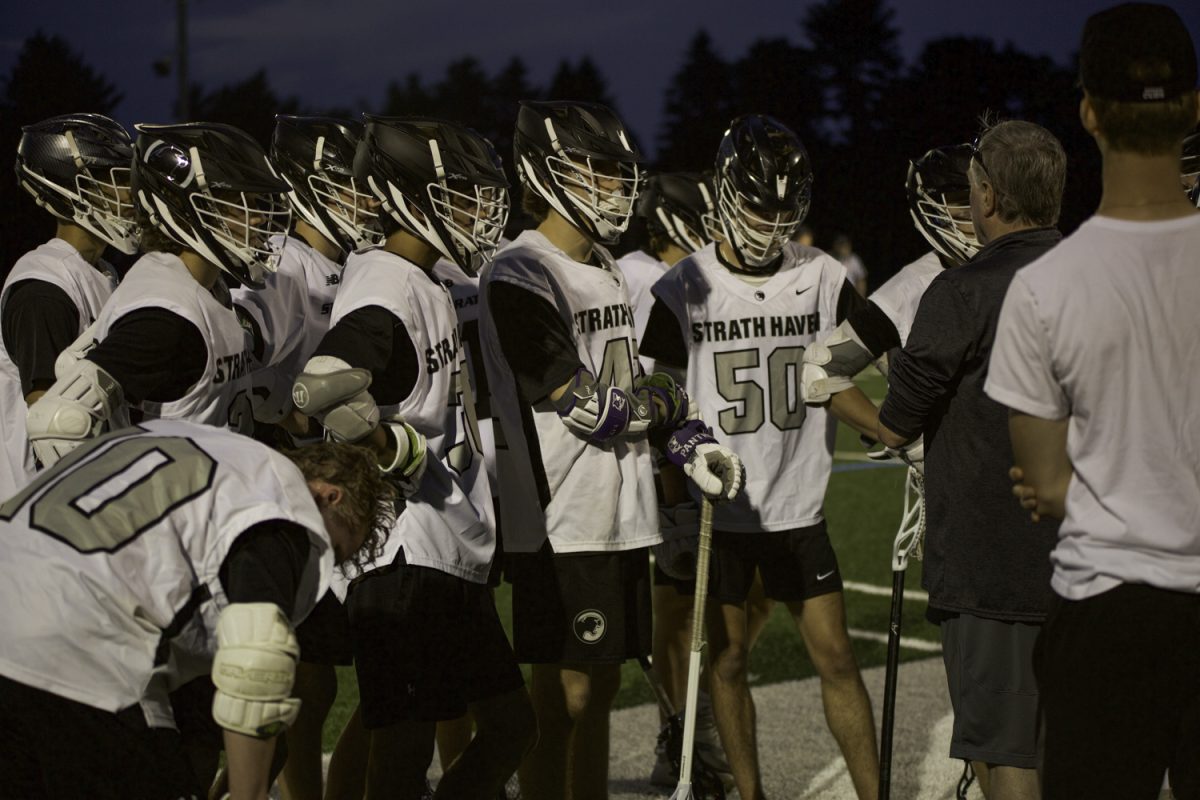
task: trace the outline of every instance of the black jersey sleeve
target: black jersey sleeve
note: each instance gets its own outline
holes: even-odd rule
[[[340,319],[325,335],[313,355],[337,357],[356,368],[367,369],[373,377],[369,392],[379,405],[389,405],[401,402],[411,394],[415,387],[419,373],[418,354],[414,343],[402,320],[381,306],[366,306],[355,310]]]
[[[896,347],[901,345],[900,336],[893,321],[873,302],[868,301],[865,305],[850,312],[847,318],[851,326],[873,356],[878,357]]]
[[[576,345],[570,330],[555,307],[550,302],[528,290],[504,281],[494,281],[487,286],[487,298],[502,352],[517,381],[521,395],[535,404],[569,381],[581,365]]]
[[[680,328],[679,321],[669,307],[659,299],[655,298],[642,339],[639,343],[639,353],[667,366],[682,369],[687,367],[688,359],[687,343]]]
[[[203,377],[208,361],[208,347],[200,330],[182,316],[166,310],[146,308],[134,311],[118,319],[108,333],[86,357],[111,375],[122,388],[127,401],[131,403],[146,401],[165,403],[181,399]]]
[[[290,618],[295,610],[296,597],[311,551],[309,536],[305,529],[293,523],[281,520],[271,520],[254,525],[239,535],[221,565],[218,575],[226,595],[231,603],[267,602],[277,604]]]
[[[867,301],[847,278],[843,283],[838,296],[835,314],[835,324],[840,324],[851,314],[866,307]]]
[[[55,380],[54,364],[57,356],[75,340],[79,329],[79,312],[70,298],[62,289],[46,281],[35,279],[27,279],[15,283],[10,289],[0,317],[4,346],[19,371],[23,396],[33,391],[48,388]]]

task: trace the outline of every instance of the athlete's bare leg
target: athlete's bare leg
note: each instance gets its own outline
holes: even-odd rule
[[[989,778],[989,784],[984,796],[989,800],[1040,800],[1040,789],[1036,770],[990,764],[986,768]]]
[[[748,682],[749,635],[746,608],[740,605],[716,604],[708,609],[709,646],[711,650],[710,685],[718,731],[740,796],[745,800],[760,800],[764,798],[758,760],[756,732],[756,713]]]
[[[301,700],[300,712],[296,720],[287,730],[287,760],[279,779],[280,790],[284,800],[322,800],[322,735],[325,720],[337,694],[337,681],[335,669],[332,665],[308,663],[301,661],[297,666],[292,694]]]
[[[775,601],[766,597],[761,577],[756,569],[753,581],[749,590],[746,604],[748,636],[748,649],[752,651],[758,639],[765,628],[774,607]]]
[[[341,734],[332,755],[326,781],[325,800],[362,800],[366,790],[366,773],[370,750],[370,734],[362,725],[360,708],[356,707]]]
[[[620,683],[620,665],[582,665],[534,664],[532,680],[532,697],[539,733],[537,742],[519,768],[522,797],[528,800],[604,800],[607,796],[609,713]]]
[[[467,713],[456,719],[437,722],[436,736],[437,750],[443,774],[455,760],[466,750],[471,741],[474,728],[471,714]]]
[[[878,760],[873,712],[853,651],[847,631],[843,596],[840,591],[788,604],[819,676],[826,721],[840,748],[860,800],[876,800],[878,793]]]
[[[493,800],[514,772],[536,738],[536,722],[529,695],[523,688],[472,705],[469,717],[475,720],[476,732],[469,744],[447,769],[438,784],[435,797],[451,800]]]
[[[688,667],[693,597],[682,594],[673,586],[653,586],[653,665],[673,706],[681,710],[685,698]],[[665,722],[660,709],[660,724]]]

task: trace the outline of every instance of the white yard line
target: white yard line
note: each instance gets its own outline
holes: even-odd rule
[[[844,589],[865,594],[883,597],[891,597],[891,589],[887,587],[851,581],[843,581],[843,585]],[[906,588],[904,594],[905,600],[913,599],[923,602],[928,602],[928,594],[923,591]]]
[[[941,652],[941,645],[935,642],[917,638],[900,636],[900,646],[919,651],[934,653]],[[863,639],[880,643],[887,644],[889,638],[887,634],[859,629],[849,628],[848,632],[851,638]]]

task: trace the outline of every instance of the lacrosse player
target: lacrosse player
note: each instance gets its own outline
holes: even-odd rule
[[[718,426],[747,461],[747,491],[735,502],[718,506],[714,513],[711,591],[718,604],[709,613],[711,688],[718,729],[741,797],[763,798],[752,700],[747,679],[750,636],[746,598],[757,569],[767,597],[788,605],[820,676],[827,717],[861,797],[874,797],[878,774],[872,713],[846,630],[841,578],[821,508],[831,468],[835,420],[822,409],[807,409],[799,393],[803,351],[863,303],[839,262],[822,252],[789,241],[806,215],[811,197],[812,171],[806,152],[794,133],[772,117],[749,115],[733,120],[718,150],[715,179],[716,201],[723,232],[721,239],[679,262],[658,283],[642,350],[659,364],[687,370],[687,391],[703,417]]]
[[[300,705],[290,694],[299,649],[294,629],[329,586],[333,566],[377,552],[391,524],[385,513],[391,491],[370,459],[354,447],[324,444],[283,455],[227,430],[175,420],[156,420],[93,438],[0,507],[0,570],[8,599],[0,608],[0,760],[6,797],[161,798],[206,796],[211,775],[196,772],[189,761],[169,692],[210,671],[217,689],[210,705],[212,720],[223,729],[231,798],[266,799],[276,734],[295,720]]]
[[[1063,519],[1044,576],[1053,589],[1035,655],[1043,731],[1040,771],[1042,797],[1051,800],[1070,798],[1158,798],[1167,772],[1174,797],[1200,798],[1200,512],[1196,488],[1200,483],[1200,419],[1194,399],[1200,391],[1195,365],[1195,343],[1200,337],[1200,277],[1195,256],[1200,246],[1200,213],[1178,189],[1180,143],[1198,120],[1197,59],[1191,36],[1175,11],[1162,5],[1126,4],[1094,14],[1084,26],[1080,56],[1080,120],[1101,151],[1103,192],[1096,213],[1058,246],[1016,274],[1003,301],[985,389],[992,401],[1008,407],[1008,427],[1025,486],[1017,487],[1036,517]],[[986,150],[972,180],[993,169],[992,151]]]
[[[524,102],[520,110],[513,144],[527,211],[538,223],[500,252],[482,276],[481,340],[496,421],[500,508],[506,551],[506,571],[513,583],[514,645],[520,660],[534,663],[532,689],[542,735],[520,770],[522,795],[530,800],[588,800],[607,797],[609,710],[620,683],[620,662],[650,651],[649,547],[660,541],[649,435],[661,436],[672,458],[711,495],[732,498],[740,491],[741,465],[698,420],[687,424],[687,399],[669,379],[654,385],[636,385],[637,347],[625,279],[602,244],[614,242],[629,224],[639,183],[639,157],[621,120],[603,105]]]
[[[437,721],[460,718],[469,709],[476,724],[475,738],[442,776],[435,797],[492,799],[513,772],[534,737],[535,723],[522,677],[486,586],[496,541],[487,520],[491,494],[479,447],[474,405],[455,308],[446,289],[431,273],[440,256],[473,273],[496,247],[508,214],[507,184],[498,158],[488,141],[462,125],[434,119],[369,117],[354,160],[355,181],[374,194],[385,239],[381,247],[354,254],[348,261],[334,306],[331,326],[294,386],[292,398],[301,412],[316,416],[333,438],[350,442],[386,438],[395,452],[387,468],[409,498],[396,522],[395,545],[350,587],[346,598],[359,684],[361,725],[371,732],[366,794],[416,800],[425,790],[425,774],[432,758]]]
[[[19,185],[56,219],[55,238],[17,259],[0,292],[0,405],[0,447],[0,498],[11,495],[35,475],[34,457],[27,442],[25,408],[39,398],[55,381],[55,359],[94,321],[117,284],[116,274],[101,257],[108,246],[130,255],[136,251],[136,228],[129,190],[129,174],[133,153],[129,135],[118,123],[97,114],[77,114],[55,117],[24,128],[17,150],[16,170]]]

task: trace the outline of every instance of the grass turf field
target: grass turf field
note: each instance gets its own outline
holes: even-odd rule
[[[837,457],[826,497],[826,517],[844,581],[872,585],[889,593],[891,584],[890,558],[892,538],[900,519],[905,470],[899,467],[867,464],[852,457],[864,452],[856,434],[840,425],[836,447]],[[759,686],[810,677],[816,674],[785,607],[777,606],[751,656],[752,685]],[[845,596],[849,629],[886,635],[890,613],[890,597],[847,590]],[[353,667],[339,668],[339,694],[325,726],[324,748],[331,751],[341,730],[359,700]],[[937,631],[924,620],[924,603],[912,597],[911,592],[919,589],[920,566],[914,562],[907,573],[903,630],[904,638],[923,639],[936,645]],[[653,697],[636,662],[627,662],[623,667],[622,686],[615,703],[617,708],[653,702]],[[861,668],[882,666],[886,660],[886,643],[854,636],[853,645]],[[883,379],[872,370],[859,379],[859,384],[877,403],[886,391]],[[511,618],[510,588],[506,583],[497,589],[496,602],[501,618],[507,626]],[[902,660],[930,657],[932,652],[905,647],[901,651]]]

